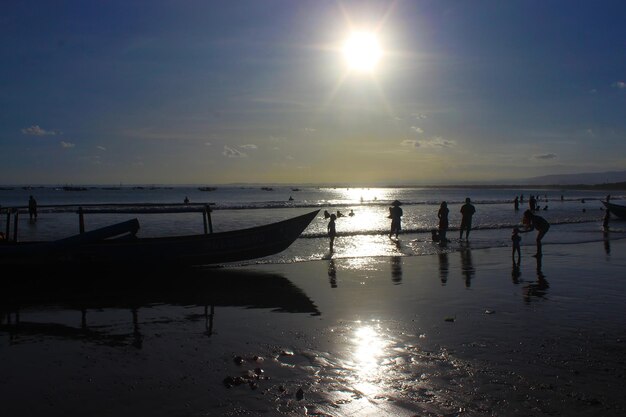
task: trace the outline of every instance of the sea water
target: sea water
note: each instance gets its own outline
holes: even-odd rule
[[[284,263],[329,258],[326,218],[324,212],[344,214],[336,220],[337,236],[333,258],[355,258],[377,256],[413,256],[459,250],[463,247],[482,248],[509,246],[512,228],[521,225],[522,212],[527,208],[530,195],[538,196],[539,214],[553,225],[544,240],[545,245],[561,243],[578,243],[606,239],[601,227],[604,211],[601,201],[607,196],[605,191],[538,189],[466,188],[350,188],[299,186],[221,186],[209,191],[202,191],[197,187],[137,186],[111,187],[89,186],[69,192],[62,187],[15,187],[0,188],[0,206],[5,207],[23,207],[18,226],[18,239],[24,241],[59,239],[78,233],[77,206],[90,204],[133,203],[167,204],[180,203],[187,197],[191,203],[211,204],[211,217],[214,233],[256,226],[283,220],[318,209],[319,214],[294,244],[284,252],[248,263]],[[204,232],[201,213],[174,213],[166,214],[86,214],[85,219],[86,231],[137,217],[141,227],[138,235],[144,237],[186,235]],[[432,242],[430,232],[438,223],[437,212],[442,201],[448,202],[450,229],[447,236],[452,241],[443,249]],[[468,196],[476,208],[469,243],[459,241],[460,208]],[[389,240],[388,208],[394,199],[403,202],[402,230],[399,241]],[[39,214],[36,222],[30,222],[24,209],[31,194],[38,200]],[[612,238],[618,238],[626,231],[623,222],[612,220]],[[535,232],[522,235],[522,245],[534,245]],[[524,195],[519,211],[514,211],[513,198]],[[0,217],[0,231],[6,230],[6,214]],[[51,206],[75,204],[74,208],[60,210]],[[618,202],[626,197],[622,195],[613,195],[612,199]]]

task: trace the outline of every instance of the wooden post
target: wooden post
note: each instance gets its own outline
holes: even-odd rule
[[[202,213],[203,217],[204,234],[206,235],[208,233],[207,218],[207,212],[206,205]]]
[[[206,205],[205,207],[205,211],[207,214],[209,229],[209,233],[213,234],[213,230],[212,223],[211,214],[210,214],[212,210],[211,210],[210,206]]]
[[[82,207],[80,207],[78,208],[79,220],[79,233],[82,234],[83,234],[85,230],[84,227],[84,215]]]
[[[8,207],[7,209],[7,213],[6,228],[5,238],[8,240],[9,240],[10,226],[11,215],[11,211]]]
[[[19,213],[18,209],[15,209],[14,223],[13,238],[14,242],[17,242],[18,238],[18,221]]]

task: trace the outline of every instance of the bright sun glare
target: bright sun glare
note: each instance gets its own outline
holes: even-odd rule
[[[357,71],[369,73],[373,71],[380,60],[382,52],[377,36],[373,33],[369,32],[353,32],[344,43],[343,48],[344,56],[350,68]]]

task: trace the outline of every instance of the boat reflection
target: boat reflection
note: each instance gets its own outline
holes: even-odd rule
[[[65,276],[63,280],[54,281],[45,276],[19,286],[14,282],[10,291],[3,291],[0,297],[0,332],[8,332],[11,343],[17,343],[24,337],[49,337],[87,341],[114,346],[129,345],[141,349],[143,344],[140,315],[140,310],[162,305],[192,307],[204,307],[204,314],[187,315],[186,320],[205,320],[205,335],[212,336],[216,307],[239,307],[265,309],[277,312],[321,314],[315,304],[303,291],[281,275],[238,270],[202,269],[187,269],[174,271],[163,271],[157,276],[153,275],[140,277],[131,272],[107,276],[109,272],[95,273],[87,279],[83,273],[79,276]],[[120,312],[129,311],[132,328],[122,332],[112,324],[93,326],[89,324],[90,313],[101,319],[103,311],[109,317],[118,316]],[[67,325],[72,315],[80,311],[80,326]],[[62,323],[54,322],[54,318],[63,316]],[[35,315],[39,320],[24,320]]]

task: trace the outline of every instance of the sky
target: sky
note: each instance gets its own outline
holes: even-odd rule
[[[626,162],[626,1],[454,0],[340,1],[336,0],[188,1],[22,1],[6,0],[0,18],[0,184],[121,184],[336,183],[362,185],[420,185],[512,180],[540,175],[625,170]],[[365,70],[346,58],[345,44],[352,33],[365,33],[377,40],[378,60]]]

